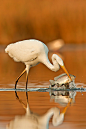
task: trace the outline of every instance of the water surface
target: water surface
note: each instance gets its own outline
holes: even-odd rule
[[[69,73],[75,75],[76,77],[75,82],[78,87],[82,87],[86,88],[86,55],[86,46],[75,46],[71,45],[73,46],[64,46],[60,51],[59,49],[59,53],[61,56],[64,61],[66,67]],[[49,128],[52,129],[56,128],[60,129],[64,128],[84,129],[86,128],[86,92],[81,91],[77,91],[76,93],[74,102],[70,105],[65,115],[65,118],[63,124],[57,127],[53,127],[51,120],[50,119],[50,123]],[[10,122],[16,115],[23,115],[25,114],[25,110],[16,98],[15,96],[15,92],[13,91],[0,91],[0,129],[5,129],[6,124]],[[14,89],[15,80],[24,69],[25,68],[24,64],[14,62],[8,55],[4,53],[4,49],[1,49],[0,54],[0,89],[4,88],[9,89],[7,88]],[[36,91],[32,90],[34,91],[28,92],[28,98],[30,106],[30,109],[34,112],[40,115],[42,115],[48,111],[51,107],[56,107],[60,108],[61,112],[64,107],[64,105],[62,105],[57,101],[55,100],[55,96],[52,100],[52,98],[49,91],[42,91],[40,92]],[[61,69],[57,72],[56,73],[51,71],[45,66],[43,64],[39,64],[31,69],[30,68],[29,79],[28,88],[48,88],[50,84],[49,81],[50,80],[54,78],[56,76],[63,73],[63,70]],[[25,73],[20,80],[18,84],[17,88],[25,88]],[[26,99],[25,92],[18,92],[18,94],[20,98],[25,103],[26,103]],[[51,55],[54,53],[50,51],[49,56],[50,62],[51,60]],[[58,52],[53,52],[57,54],[58,54]]]

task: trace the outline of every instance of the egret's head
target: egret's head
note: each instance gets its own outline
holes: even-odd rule
[[[54,117],[52,121],[54,126],[58,126],[58,125],[62,124],[62,123],[64,119],[64,113],[60,113],[62,114],[58,114],[60,115],[55,118]]]
[[[57,55],[55,54],[53,54],[52,59],[53,61],[57,61],[57,62],[60,66],[64,66],[63,60]]]
[[[63,61],[58,55],[54,54],[53,55],[53,60],[56,60],[57,62],[61,67],[71,80],[72,82],[72,80],[64,65]]]

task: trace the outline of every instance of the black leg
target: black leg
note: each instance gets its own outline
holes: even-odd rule
[[[18,82],[18,81],[22,75],[26,72],[26,69],[25,69],[16,80],[15,85],[15,90]]]
[[[15,90],[15,95],[17,100],[21,103],[24,108],[26,109],[28,107],[21,101],[23,100],[20,100],[18,95],[16,91]]]
[[[21,101],[18,95],[16,90],[15,92],[15,95],[17,100],[22,104],[23,108],[25,108],[26,112],[26,114],[30,114],[31,112],[29,107],[28,96],[28,92],[26,90],[26,96],[27,102],[27,106],[24,104],[22,100]]]
[[[28,79],[28,72],[26,75],[26,89],[27,91]]]
[[[26,94],[27,104],[28,102],[28,92],[26,90]]]

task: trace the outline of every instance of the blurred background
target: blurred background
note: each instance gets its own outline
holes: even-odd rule
[[[18,63],[13,60],[4,52],[4,48],[9,44],[22,40],[34,38],[44,42],[48,46],[50,51],[48,56],[50,61],[52,62],[51,58],[53,53],[58,54],[62,58],[67,69],[69,73],[76,76],[75,82],[77,86],[84,86],[86,89],[86,31],[86,0],[0,0],[0,89],[7,88],[14,88],[16,78],[17,78],[26,66],[22,63]],[[68,109],[67,114],[64,121],[64,124],[57,129],[63,129],[64,127],[68,129],[81,129],[79,128],[86,129],[86,92],[82,93],[84,94],[78,92],[76,96],[75,104]],[[15,93],[6,91],[7,92],[0,92],[0,129],[5,129],[6,124],[12,119],[13,119],[15,115],[20,115],[25,113],[25,111],[22,107],[17,101],[15,97]],[[57,76],[63,73],[63,71],[61,68],[57,73],[51,71],[46,67],[42,64],[38,64],[38,65],[30,70],[28,88],[31,86],[37,87],[41,86],[48,87],[50,86],[49,80],[53,80]],[[29,97],[30,107],[32,111],[37,113],[40,115],[46,112],[50,108],[54,106],[58,106],[58,104],[54,102],[50,102],[50,97],[48,92],[29,92]],[[20,80],[18,84],[18,88],[25,88],[25,73]],[[25,102],[24,93],[20,92],[19,94],[21,99],[22,97]]]
[[[45,43],[47,43],[57,39],[63,39],[65,43],[75,43],[77,44],[86,43],[86,1],[84,0],[39,0],[7,0],[9,1],[4,0],[2,1],[0,1],[0,44],[8,45],[7,44],[21,40],[33,38],[38,39],[44,42]]]

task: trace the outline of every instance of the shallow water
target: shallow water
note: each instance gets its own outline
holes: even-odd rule
[[[5,129],[6,125],[7,124],[17,115],[23,115],[25,114],[25,110],[16,98],[15,93],[15,92],[11,90],[15,88],[14,87],[15,80],[24,69],[25,68],[24,64],[14,62],[8,55],[4,53],[4,49],[1,49],[0,54],[0,102],[0,129]],[[57,91],[53,91],[55,95],[51,97],[51,91],[49,90],[44,89],[44,88],[48,88],[50,84],[49,81],[50,80],[54,78],[56,76],[63,73],[63,70],[61,69],[57,72],[56,73],[51,71],[43,65],[42,64],[38,64],[38,65],[34,67],[30,70],[28,88],[30,88],[32,92],[28,92],[28,98],[31,111],[40,115],[42,115],[46,112],[52,107],[57,107],[61,109],[61,112],[65,105],[60,102],[60,99],[58,102]],[[59,52],[60,53],[56,52],[53,53],[60,54],[60,55],[64,61],[66,67],[69,73],[75,75],[76,77],[75,82],[77,87],[84,88],[86,88],[86,71],[86,66],[86,46],[82,45],[83,46],[69,46],[67,45],[60,49]],[[76,91],[75,94],[73,103],[69,106],[65,115],[64,121],[61,125],[57,127],[53,127],[51,120],[50,121],[49,128],[52,129],[56,128],[60,129],[65,128],[83,129],[86,128],[86,92],[82,90],[83,91]],[[25,88],[25,75],[23,75],[18,84],[17,88]],[[26,96],[24,91],[22,92],[18,91],[19,98],[25,103],[26,103]],[[51,56],[53,52],[50,52],[49,57],[51,62]],[[36,91],[36,89],[40,88],[42,89],[38,91]],[[9,91],[5,90],[7,89],[12,89]],[[3,87],[4,91],[1,91]],[[35,91],[34,92],[34,88],[36,88]],[[67,93],[68,97],[69,93]]]

